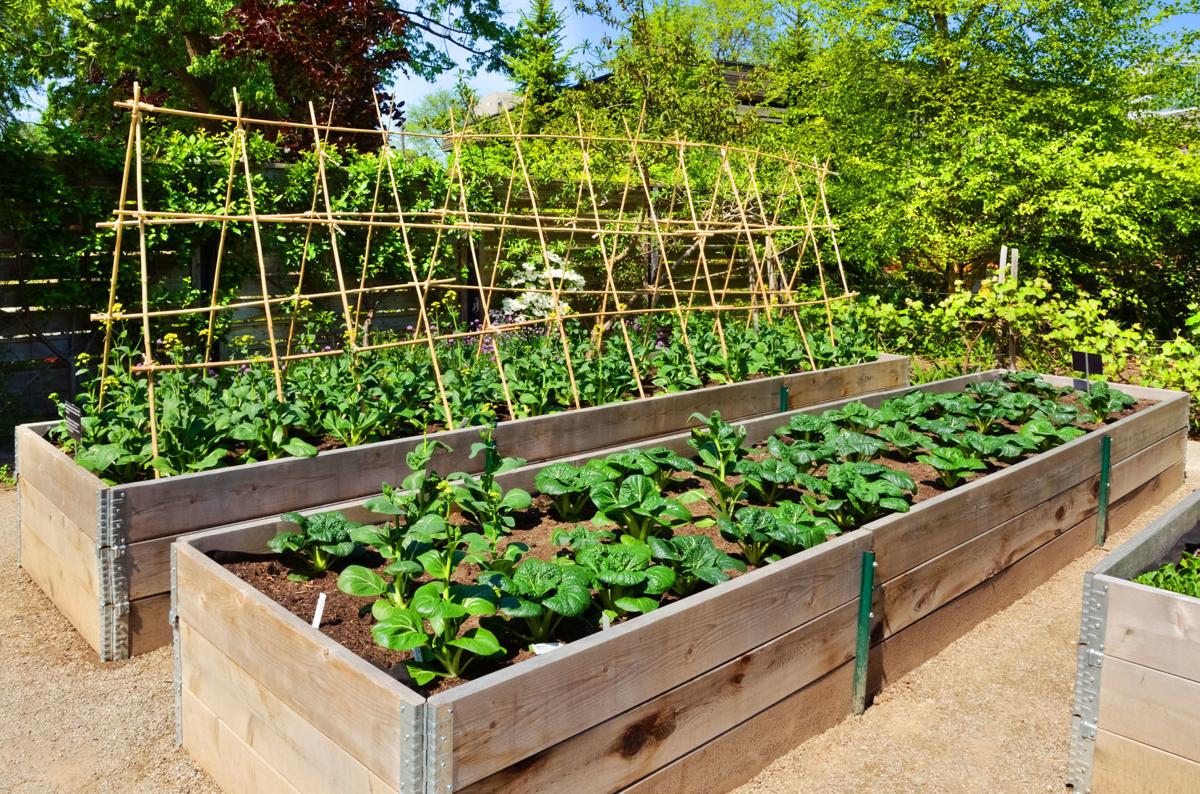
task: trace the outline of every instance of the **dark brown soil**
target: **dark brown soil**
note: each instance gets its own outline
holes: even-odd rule
[[[369,609],[372,600],[348,595],[337,589],[337,570],[304,583],[287,580],[288,569],[276,555],[243,555],[229,562],[215,555],[226,568],[307,622],[311,621],[319,593],[325,592],[327,599],[320,630],[356,654],[402,680],[408,681],[404,664],[412,654],[392,651],[375,644],[370,633],[373,622]],[[536,494],[531,508],[520,515],[508,542],[528,545],[524,558],[551,560],[561,549],[550,540],[555,532],[588,522],[561,523],[552,513],[550,497]],[[939,481],[936,470],[920,461],[902,459],[891,449],[873,460],[909,474],[919,487],[912,503],[922,502],[947,490]],[[711,537],[718,548],[740,558],[739,547],[722,538],[712,519],[713,510],[705,500],[694,500],[687,505],[698,523],[680,528],[675,534],[699,534]],[[468,680],[533,656],[515,637],[500,637],[508,652],[502,659],[476,660],[463,678]],[[663,490],[676,497],[697,489],[711,495],[712,487],[694,477],[679,474]],[[565,642],[595,633],[599,628],[581,621],[564,620],[557,633]],[[361,552],[360,556],[341,562],[342,566],[353,563],[362,564],[382,573],[383,559],[371,552]],[[420,690],[429,695],[462,684],[464,679],[439,680]],[[463,565],[454,579],[463,583],[472,582],[481,570],[475,565]],[[1109,420],[1107,424],[1152,405],[1153,401],[1141,401]],[[805,491],[797,488],[786,490],[779,500],[799,500]],[[969,477],[968,481],[1008,467],[1001,462]],[[464,624],[464,632],[479,624],[474,617]],[[757,447],[750,456],[761,459],[766,453]],[[678,599],[670,594],[663,599],[664,605]],[[1082,426],[1092,431],[1105,423]],[[819,476],[826,470],[823,465],[812,473]]]

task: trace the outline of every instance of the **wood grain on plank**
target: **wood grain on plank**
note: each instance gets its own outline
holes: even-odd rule
[[[1008,567],[873,647],[870,668],[870,691],[877,692],[929,659],[983,620],[1014,602],[1047,580],[1056,572],[1095,546],[1095,518],[1094,514]],[[1184,464],[1179,462],[1111,506],[1109,516],[1111,528],[1118,529],[1180,487],[1183,482]]]
[[[1098,574],[1094,580],[1097,586],[1107,587],[1107,616],[1105,625],[1104,654],[1195,681],[1200,683],[1200,600],[1186,596]]]
[[[722,794],[750,780],[771,762],[808,739],[833,727],[851,714],[853,662],[848,662],[820,679],[624,790],[632,794]]]
[[[96,536],[96,520],[99,493],[106,487],[100,479],[76,464],[73,460],[35,430],[43,425],[16,427],[15,435],[20,478],[35,486],[74,525],[94,540]]]
[[[233,733],[226,725],[216,718],[194,694],[185,688],[182,692],[181,704],[183,721],[183,746],[201,768],[205,770],[226,794],[301,794],[299,790],[288,783],[285,779]]]
[[[884,583],[882,601],[885,636],[890,636],[1012,564],[1017,560],[1096,513],[1099,478],[1097,474],[1036,506]],[[1113,467],[1109,498],[1115,503],[1148,480],[1183,460],[1186,433],[1180,432],[1137,453]]]
[[[28,480],[22,478],[19,483],[19,497],[22,502],[20,522],[21,566],[93,649],[99,648],[99,626],[98,563],[94,541],[76,526]]]
[[[401,707],[412,708],[423,700],[381,671],[305,623],[180,540],[176,548],[179,617],[285,703],[392,787],[399,787],[402,732],[399,716]]]
[[[467,787],[464,792],[523,793],[619,789],[632,783],[695,749],[825,675],[853,657],[858,603],[857,599],[690,681]]]
[[[1187,428],[1186,398],[1180,397],[1155,405],[1059,447],[920,503],[908,513],[888,515],[866,526],[875,536],[879,581],[886,581],[995,526],[997,516],[1018,515],[1099,472],[1101,436],[1112,436],[1112,462],[1116,464],[1143,449]]]
[[[170,593],[163,593],[158,595],[138,599],[130,602],[129,622],[130,642],[130,655],[138,655],[172,643],[172,628],[169,621],[170,601]]]
[[[1098,726],[1108,731],[1200,763],[1200,683],[1106,655],[1101,670]]]
[[[652,698],[856,598],[861,555],[871,541],[865,533],[853,532],[707,591],[576,642],[551,654],[540,656],[430,698],[430,705],[445,704],[453,708],[454,785],[466,786]]]
[[[365,792],[372,794],[394,791],[344,750],[208,642],[185,621],[180,626],[182,686],[203,702],[206,708],[264,761],[298,789],[307,792]]]
[[[1092,794],[1195,794],[1200,780],[1200,764],[1112,733],[1100,728],[1096,735],[1091,786]]]

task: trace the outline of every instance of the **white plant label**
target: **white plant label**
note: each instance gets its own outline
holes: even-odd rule
[[[322,591],[319,595],[314,614],[311,624],[314,629],[319,629],[326,601],[326,594]]]
[[[536,655],[541,655],[552,651],[563,646],[565,644],[561,642],[548,642],[544,643],[534,643],[529,646],[530,650]]]

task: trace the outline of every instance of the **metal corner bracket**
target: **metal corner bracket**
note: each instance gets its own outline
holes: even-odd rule
[[[129,585],[126,564],[125,492],[115,488],[106,488],[99,492],[97,512],[97,535],[96,544],[99,573],[100,661],[127,660],[130,656],[129,605]]]

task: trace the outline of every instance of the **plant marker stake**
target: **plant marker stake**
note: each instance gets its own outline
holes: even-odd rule
[[[313,618],[311,624],[314,629],[319,629],[326,600],[326,594],[322,591],[319,595]]]
[[[1111,461],[1111,435],[1103,435],[1101,441],[1101,453],[1100,476],[1098,495],[1096,538],[1096,546],[1103,546],[1106,540],[1108,517]]]
[[[781,385],[779,395],[779,412],[784,413],[788,411],[789,407],[789,388],[785,385]]]
[[[855,716],[863,714],[866,706],[866,690],[870,643],[870,629],[873,613],[871,609],[874,581],[875,555],[874,551],[864,551],[862,557],[862,561],[855,659],[853,677],[853,707]]]

